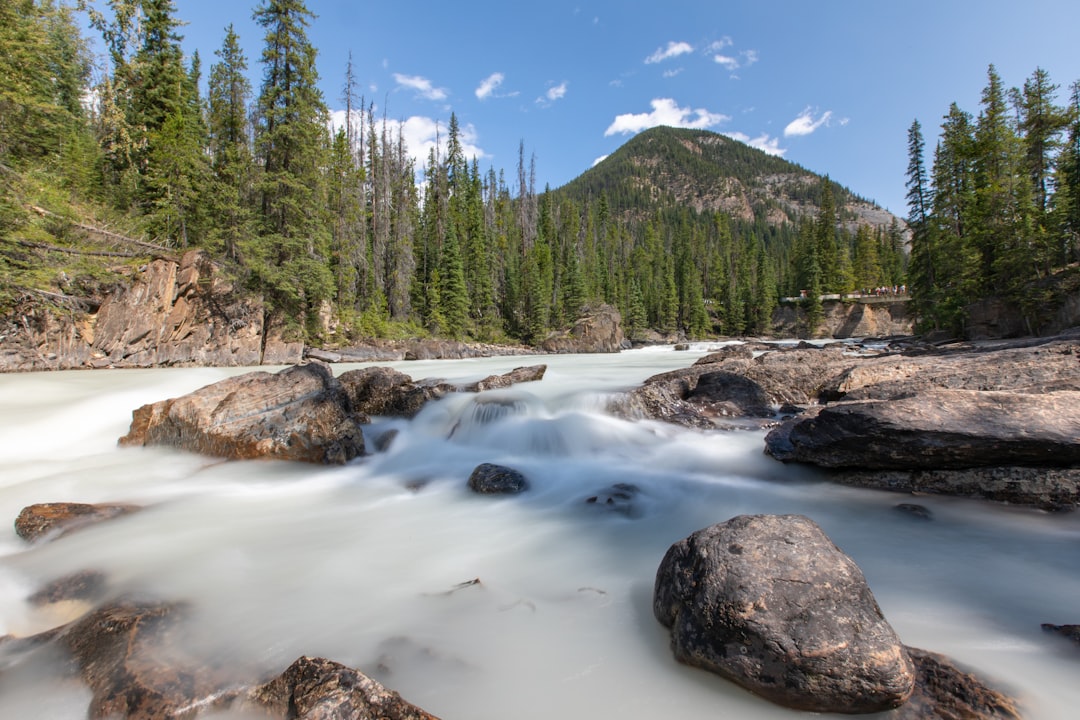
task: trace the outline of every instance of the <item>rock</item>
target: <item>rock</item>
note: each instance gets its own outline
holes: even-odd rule
[[[128,720],[157,720],[161,718],[188,717],[193,706],[208,711],[227,707],[235,696],[235,678],[201,660],[188,656],[179,646],[180,629],[177,622],[183,614],[183,608],[177,605],[128,601],[100,608],[72,623],[44,635],[70,651],[82,679],[93,694],[87,716],[91,718],[124,718]]]
[[[924,520],[930,520],[934,517],[929,509],[922,505],[910,503],[901,503],[894,506],[895,509],[912,517]]]
[[[696,532],[669,548],[657,572],[653,601],[655,618],[671,630],[672,651],[678,661],[713,671],[776,703],[796,709],[818,712],[871,713],[898,707],[912,694],[915,678],[914,666],[892,628],[885,620],[859,568],[806,516],[741,516]]]
[[[836,403],[794,419],[772,431],[766,439],[767,453],[780,460],[807,462],[826,467],[897,470],[928,470],[1002,466],[1067,467],[1080,465],[1080,391],[1062,391],[1036,395],[1011,392],[982,392],[967,390],[930,390],[911,397]]]
[[[255,689],[249,696],[249,702],[267,709],[272,717],[284,720],[439,720],[436,717],[402,699],[400,695],[356,670],[329,660],[304,656],[298,659],[277,678]]]
[[[1020,720],[1021,716],[1014,700],[988,686],[976,677],[958,668],[947,657],[915,648],[905,647],[906,653],[914,663],[916,671],[915,689],[910,698],[903,706],[882,716],[886,720],[924,720],[928,718],[940,718],[948,720]]]
[[[509,372],[501,375],[493,375],[474,383],[457,386],[458,391],[469,392],[481,392],[492,389],[504,388],[519,383],[541,381],[546,373],[547,365],[538,365],[516,368]]]
[[[35,541],[47,536],[55,538],[89,525],[136,511],[140,506],[124,504],[47,503],[31,505],[23,508],[15,521],[15,531],[18,536],[27,541]]]
[[[552,353],[615,353],[620,351],[624,339],[621,324],[621,316],[616,308],[610,305],[603,304],[589,309],[585,313],[569,330],[553,333],[546,338],[540,346],[544,351]]]
[[[274,374],[258,371],[220,381],[184,396],[143,406],[135,411],[129,433],[119,440],[122,446],[163,445],[230,459],[272,458],[326,464],[342,464],[364,453],[364,442],[359,420],[350,412],[349,399],[326,365],[316,361],[291,367]]]
[[[879,471],[845,470],[830,472],[829,477],[832,481],[846,485],[908,493],[936,494],[984,499],[1018,505],[1033,506],[1047,511],[1068,510],[1080,505],[1080,468],[1056,468],[1007,466],[945,470]]]
[[[386,367],[374,367],[344,372],[338,379],[354,413],[363,413],[368,415],[413,418],[429,400],[438,399],[455,390],[454,386],[438,380],[415,381],[407,374]]]
[[[702,357],[695,361],[694,365],[705,365],[719,363],[732,358],[737,359],[749,360],[753,358],[754,347],[748,344],[739,344],[725,347]]]
[[[816,400],[827,379],[852,366],[858,359],[844,355],[839,347],[821,348],[811,346],[801,349],[774,349],[755,358],[734,350],[721,360],[656,375],[649,378],[638,388],[612,400],[608,410],[624,417],[662,420],[689,427],[715,428],[720,417],[772,417],[773,407],[780,405],[804,405]],[[698,390],[699,386],[708,375],[704,385]]]
[[[1045,623],[1040,626],[1045,631],[1055,633],[1069,639],[1080,645],[1080,625],[1073,624],[1065,625],[1056,625]]]
[[[40,606],[71,600],[88,601],[93,601],[100,598],[104,592],[106,585],[106,576],[98,571],[85,570],[59,578],[48,583],[40,589],[29,596],[27,600],[31,605]]]
[[[673,350],[678,352],[679,351],[688,351],[690,348],[689,344],[685,343],[678,343],[673,346]]]
[[[640,488],[634,484],[619,482],[597,494],[587,497],[585,501],[586,504],[600,509],[617,513],[633,518],[640,516],[640,510],[634,501],[638,498],[641,492]]]
[[[491,463],[483,463],[475,468],[468,479],[468,487],[475,492],[481,494],[517,494],[528,490],[528,482],[524,475],[520,472],[511,468]]]

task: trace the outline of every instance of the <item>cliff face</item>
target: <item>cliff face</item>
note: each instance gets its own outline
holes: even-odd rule
[[[147,367],[181,365],[236,366],[297,363],[302,357],[303,343],[285,343],[273,328],[267,332],[261,303],[238,294],[201,251],[189,251],[178,261],[156,258],[132,278],[130,284],[107,295],[95,313],[62,312],[38,304],[5,319],[1,332],[0,371],[25,371],[55,369],[118,367]]]
[[[901,301],[861,303],[826,300],[823,304],[823,318],[812,337],[821,339],[828,338],[839,339],[861,337],[878,337],[913,334],[914,317],[908,312],[908,302]],[[805,336],[806,315],[802,308],[794,304],[782,304],[773,314],[773,336],[793,338]]]

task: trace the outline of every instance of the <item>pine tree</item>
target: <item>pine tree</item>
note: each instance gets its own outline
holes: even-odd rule
[[[325,194],[322,170],[327,142],[327,111],[317,84],[316,51],[307,39],[305,29],[313,15],[300,0],[266,0],[254,13],[255,21],[266,30],[263,54],[264,79],[256,105],[255,149],[262,166],[257,252],[249,260],[258,288],[265,292],[272,308],[281,311],[286,321],[307,320],[314,315],[321,302],[333,296],[333,279],[329,269],[329,234],[323,211]]]
[[[248,109],[252,93],[251,85],[246,76],[247,62],[239,44],[239,39],[230,23],[221,48],[215,53],[219,61],[212,65],[209,76],[208,105],[208,143],[212,176],[212,190],[207,196],[213,221],[208,234],[208,247],[230,260],[239,261],[243,255],[241,247],[250,240],[253,232],[253,215],[251,211],[255,170],[251,150],[251,132]]]

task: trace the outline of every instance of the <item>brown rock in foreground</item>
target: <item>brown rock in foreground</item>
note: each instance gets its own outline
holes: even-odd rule
[[[698,531],[671,546],[657,570],[653,600],[654,615],[670,629],[672,650],[678,661],[713,671],[780,705],[815,712],[870,713],[898,707],[912,694],[915,678],[914,667],[892,627],[885,620],[859,568],[807,517],[794,515],[780,516],[740,516]]]
[[[359,421],[349,412],[348,400],[328,367],[324,363],[311,362],[282,370],[275,374],[259,371],[223,380],[184,396],[143,406],[135,411],[129,434],[119,440],[121,445],[164,445],[231,459],[271,458],[325,464],[342,464],[364,453],[364,441]]]
[[[905,647],[906,652],[912,659],[916,668],[916,687],[911,697],[903,706],[883,716],[889,720],[923,720],[929,718],[940,718],[946,720],[1020,720],[1021,715],[1014,700],[987,685],[977,677],[958,668],[945,656],[915,648]]]
[[[273,718],[289,720],[439,720],[435,716],[407,702],[398,694],[356,670],[326,659],[305,657],[298,659],[277,678],[253,690],[249,696],[249,701],[265,708]]]
[[[28,541],[35,541],[46,536],[57,537],[82,527],[139,510],[139,506],[124,504],[93,504],[60,502],[35,504],[22,509],[15,521],[15,532],[21,538]]]

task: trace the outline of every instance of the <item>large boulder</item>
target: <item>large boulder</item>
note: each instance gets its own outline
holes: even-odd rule
[[[119,441],[122,446],[164,445],[231,459],[270,458],[325,464],[342,464],[364,453],[364,441],[359,419],[353,415],[347,397],[327,366],[317,361],[284,369],[276,374],[259,371],[223,380],[181,397],[146,405],[134,411],[130,432]]]
[[[791,708],[817,712],[868,713],[893,709],[907,700],[914,687],[915,669],[892,627],[886,621],[858,566],[828,539],[816,523],[803,516],[740,516],[698,531],[671,546],[657,570],[652,608],[657,619],[671,630],[671,647],[678,661],[713,671],[772,701]]]
[[[617,309],[610,305],[603,304],[595,307],[588,308],[569,330],[553,332],[540,344],[543,350],[550,353],[617,353],[622,349],[624,338],[621,322],[621,316]]]
[[[766,439],[768,453],[780,460],[808,462],[826,467],[901,470],[949,469],[1016,465],[1025,466],[1069,467],[1080,465],[1080,392],[1067,391],[1038,394],[960,390],[931,390],[909,397],[836,403],[792,420],[773,430]]]
[[[625,417],[661,420],[689,427],[714,428],[723,418],[738,417],[768,418],[774,414],[774,407],[808,404],[818,399],[828,380],[857,363],[858,359],[845,354],[840,347],[820,348],[809,346],[798,348],[776,348],[754,358],[753,352],[732,349],[704,358],[693,366],[652,376],[639,387],[613,399],[609,405],[610,411]]]

